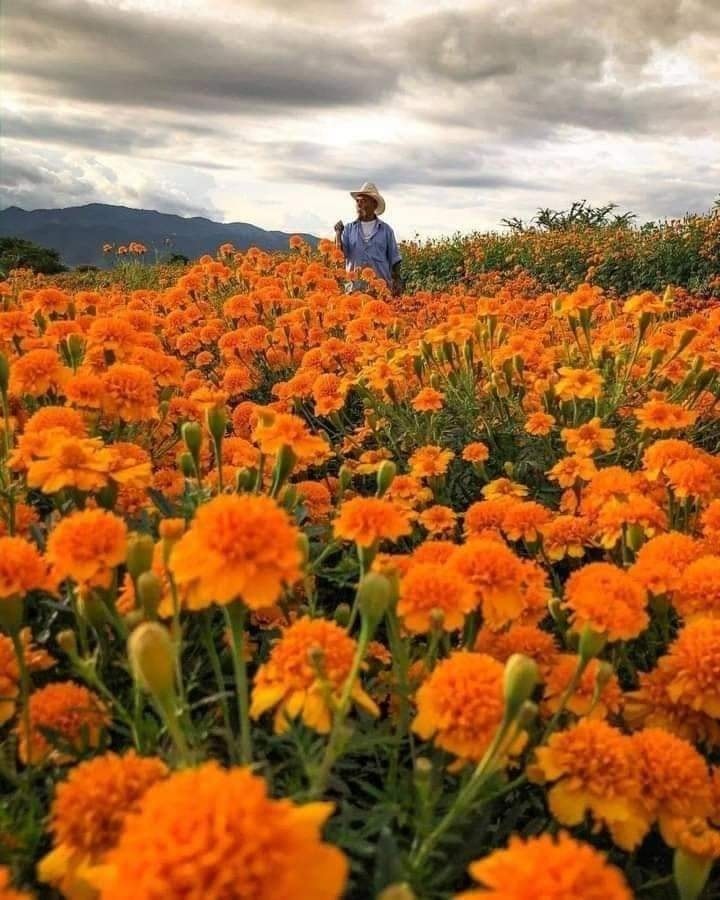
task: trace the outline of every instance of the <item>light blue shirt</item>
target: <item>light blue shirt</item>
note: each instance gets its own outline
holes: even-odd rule
[[[341,241],[348,272],[368,266],[389,285],[392,280],[392,267],[402,260],[393,230],[386,222],[376,218],[375,227],[368,238],[364,237],[359,219],[347,224],[342,233]]]

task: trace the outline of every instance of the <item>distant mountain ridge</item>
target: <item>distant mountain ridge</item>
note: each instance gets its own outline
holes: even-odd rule
[[[187,218],[177,215],[100,203],[93,203],[75,207],[26,211],[14,205],[0,211],[0,237],[19,237],[58,251],[65,265],[74,266],[86,264],[107,268],[113,260],[103,253],[103,244],[125,245],[136,240],[148,248],[148,260],[155,261],[155,250],[165,258],[175,252],[194,259],[206,253],[214,254],[220,245],[229,242],[239,250],[254,246],[267,250],[286,250],[291,233],[265,230],[251,224],[239,222],[221,223],[202,217]],[[319,240],[310,234],[301,234],[304,239],[313,245]]]

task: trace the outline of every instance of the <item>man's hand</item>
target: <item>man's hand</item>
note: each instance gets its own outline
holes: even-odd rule
[[[403,292],[404,285],[402,279],[399,275],[395,275],[392,277],[391,288],[391,292],[394,297],[400,296]]]
[[[342,233],[344,229],[344,223],[340,220],[335,224],[334,229],[337,235],[343,234]]]

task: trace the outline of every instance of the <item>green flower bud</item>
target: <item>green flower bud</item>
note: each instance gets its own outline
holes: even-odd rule
[[[341,466],[338,474],[339,488],[339,496],[341,497],[350,486],[352,479],[352,472],[345,465]]]
[[[604,648],[607,642],[607,635],[593,631],[589,626],[585,626],[580,636],[579,643],[579,653],[582,663],[585,665],[600,654]]]
[[[77,656],[77,641],[75,633],[67,628],[58,633],[57,638],[57,643],[64,653],[72,658]]]
[[[372,630],[377,626],[382,619],[390,603],[391,597],[391,588],[388,579],[379,573],[369,572],[358,585],[357,598],[358,607],[362,616]]]
[[[206,424],[214,442],[219,447],[225,434],[227,422],[227,412],[225,407],[221,407],[213,406],[206,411]]]
[[[72,360],[76,365],[80,363],[84,354],[85,344],[81,336],[77,334],[70,334],[67,339],[67,344],[68,352]]]
[[[185,422],[181,429],[182,438],[192,458],[199,469],[199,459],[202,442],[202,429],[198,422]]]
[[[196,472],[195,463],[191,454],[187,452],[182,452],[179,457],[179,467],[181,472],[185,478],[192,478],[196,476]]]
[[[507,719],[511,720],[515,719],[522,705],[531,697],[539,678],[538,667],[534,660],[522,654],[515,653],[506,661],[503,678],[503,688],[505,703],[505,714]]]
[[[283,445],[277,455],[273,476],[271,492],[271,496],[275,497],[278,493],[289,477],[297,461],[297,458],[291,448],[287,445]]]
[[[299,532],[297,539],[297,545],[301,555],[301,566],[305,566],[309,560],[310,556],[310,545],[308,536],[303,532]]]
[[[0,627],[9,634],[16,635],[20,632],[22,625],[24,613],[24,607],[23,598],[19,593],[0,598]]]
[[[347,626],[350,620],[351,612],[351,607],[346,603],[340,603],[336,608],[333,615],[334,621],[339,625],[344,628]]]
[[[144,622],[132,632],[128,641],[128,654],[134,679],[142,689],[158,698],[166,698],[173,695],[175,679],[175,652],[169,632],[163,625],[155,622]]]
[[[8,392],[10,368],[8,359],[5,354],[0,353],[0,395],[6,397]]]
[[[678,343],[677,352],[679,354],[690,344],[697,334],[697,329],[689,328],[684,330]]]
[[[377,474],[377,496],[382,497],[386,493],[395,477],[397,471],[397,467],[395,463],[389,460],[384,460],[379,467]]]
[[[681,900],[696,900],[701,894],[708,880],[713,864],[713,860],[708,858],[695,856],[679,848],[675,851],[673,863],[673,875]]]
[[[148,571],[152,565],[155,546],[152,537],[147,534],[131,534],[128,541],[126,562],[128,571],[133,579],[136,581],[141,574]]]
[[[163,594],[163,586],[159,577],[153,571],[144,571],[137,579],[137,594],[139,602],[147,619],[155,619],[157,615],[157,611],[161,602]]]

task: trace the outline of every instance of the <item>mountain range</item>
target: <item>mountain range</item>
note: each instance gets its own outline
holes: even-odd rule
[[[115,257],[103,253],[103,244],[126,245],[132,241],[140,242],[148,248],[147,260],[154,262],[158,253],[164,260],[176,252],[193,259],[205,254],[214,254],[221,244],[230,243],[240,251],[252,246],[267,250],[286,250],[291,233],[268,231],[251,224],[241,222],[221,223],[202,217],[185,217],[153,211],[99,203],[58,209],[40,209],[28,211],[13,205],[0,211],[0,237],[18,237],[58,251],[66,266],[90,265],[109,267]],[[318,239],[310,234],[301,234],[304,239],[315,246]]]

